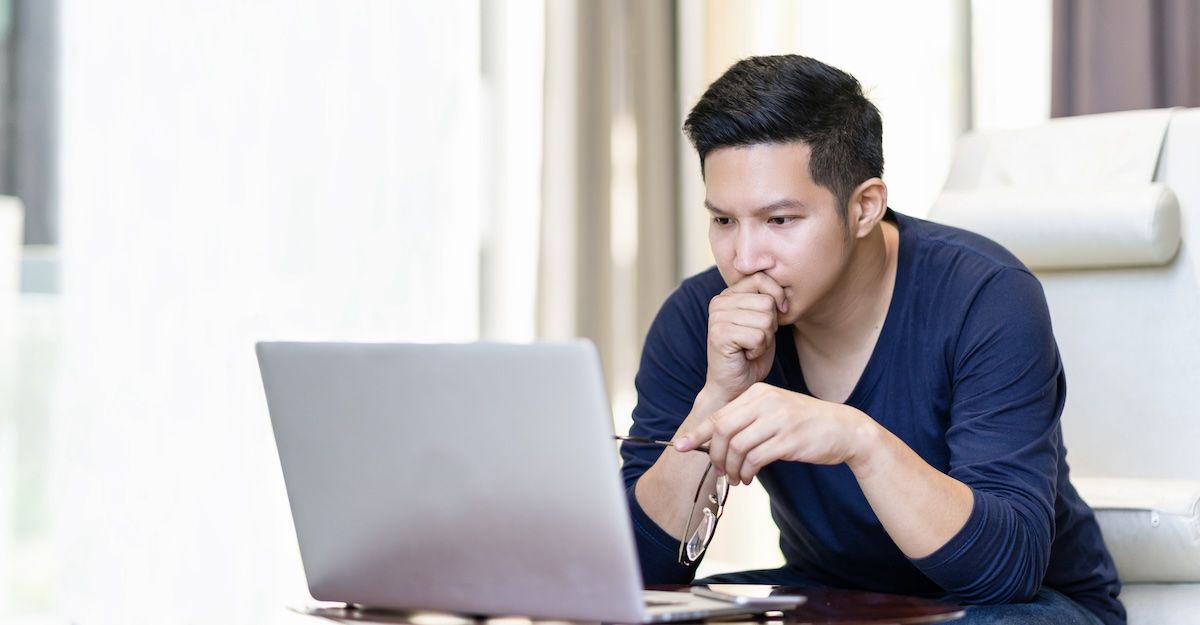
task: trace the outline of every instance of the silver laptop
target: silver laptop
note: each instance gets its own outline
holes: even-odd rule
[[[447,345],[260,342],[257,353],[309,590],[315,599],[390,610],[429,610],[481,615],[508,615],[631,623],[682,620],[777,610],[780,606],[742,605],[681,593],[644,591],[612,434],[613,430],[597,354],[589,342],[522,345],[476,343]]]

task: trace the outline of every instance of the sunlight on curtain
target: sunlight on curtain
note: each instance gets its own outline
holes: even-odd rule
[[[541,0],[522,0],[502,2],[482,2],[482,55],[485,89],[485,137],[489,139],[482,174],[486,184],[481,259],[481,335],[485,340],[528,341],[535,339],[541,200],[543,94],[545,9]]]
[[[993,130],[1034,126],[1049,120],[1051,107],[1051,38],[1053,0],[1011,0],[1001,3],[979,0],[971,0],[974,128],[978,130]]]
[[[289,618],[282,606],[308,599],[252,347],[258,339],[469,340],[478,337],[481,183],[479,3],[305,0],[115,0],[103,3],[62,1],[62,111],[63,374],[53,416],[52,485],[58,607],[66,618],[86,623],[275,622]],[[397,476],[397,491],[420,476]]]
[[[889,188],[889,204],[899,212],[924,217],[943,185],[956,138],[967,129],[966,85],[965,26],[963,2],[956,0],[916,3],[897,3],[874,0],[855,0],[837,3],[801,2],[795,44],[799,50],[855,75],[881,112],[884,127],[885,179]],[[871,19],[855,24],[853,35],[835,25],[854,23],[854,16],[871,15]]]

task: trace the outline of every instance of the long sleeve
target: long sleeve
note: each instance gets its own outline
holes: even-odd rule
[[[1061,444],[1060,416],[1065,399],[1065,379],[1042,289],[1032,274],[1020,269],[1004,269],[978,288],[950,354],[953,394],[946,440],[950,453],[950,475],[973,489],[974,507],[964,527],[938,551],[912,563],[949,592],[968,603],[997,603],[1028,600],[1039,591],[1048,566],[1054,529],[1054,511]]]

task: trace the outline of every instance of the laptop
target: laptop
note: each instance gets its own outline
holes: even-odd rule
[[[779,610],[779,605],[740,604],[678,592],[645,591],[640,573],[599,360],[591,342],[529,344],[414,344],[259,342],[256,350],[308,587],[315,600],[344,603],[355,609],[416,610],[630,623],[675,621]]]

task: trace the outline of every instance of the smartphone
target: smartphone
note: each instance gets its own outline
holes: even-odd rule
[[[780,586],[768,585],[740,584],[711,584],[690,586],[691,592],[696,595],[740,605],[755,605],[789,607],[794,607],[803,604],[807,599],[804,595],[794,594],[784,594],[779,592]]]

